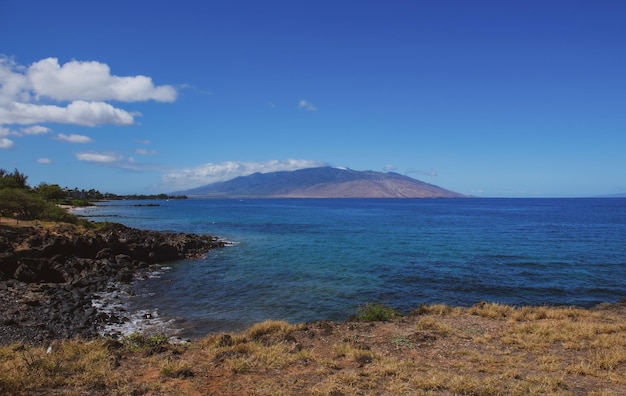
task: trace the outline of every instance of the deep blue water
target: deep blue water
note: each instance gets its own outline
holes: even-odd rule
[[[129,311],[144,308],[158,311],[161,318],[172,319],[188,338],[213,332],[235,330],[267,318],[299,322],[323,319],[345,320],[366,302],[380,302],[405,312],[425,302],[467,306],[483,301],[520,305],[533,304],[591,306],[601,302],[613,302],[626,297],[626,199],[337,199],[218,200],[154,201],[159,207],[134,206],[133,201],[112,201],[86,211],[94,220],[119,222],[133,227],[158,230],[210,234],[235,243],[231,246],[211,251],[205,259],[176,262],[158,277],[134,283],[135,296],[130,299]]]

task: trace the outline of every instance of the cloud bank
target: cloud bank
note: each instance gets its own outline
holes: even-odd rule
[[[93,126],[106,124],[119,125],[131,125],[135,123],[135,117],[140,115],[112,105],[106,101],[129,102],[148,101],[171,102],[178,96],[175,88],[169,85],[155,86],[151,78],[142,75],[132,76],[113,76],[108,65],[94,61],[71,61],[61,65],[57,58],[45,58],[27,66],[18,65],[12,58],[0,55],[0,125],[9,125],[13,124],[28,125],[43,123],[55,123]]]
[[[192,168],[173,171],[166,173],[162,176],[162,183],[161,188],[170,191],[182,190],[196,187],[220,181],[230,180],[236,177],[249,175],[255,173],[266,173],[280,171],[290,171],[307,168],[325,166],[329,165],[323,162],[307,160],[290,159],[285,161],[274,160],[263,162],[245,162],[231,161],[219,163],[208,163]]]

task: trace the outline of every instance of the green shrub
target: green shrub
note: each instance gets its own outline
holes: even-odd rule
[[[70,213],[66,210],[55,205],[51,203],[47,203],[39,215],[38,218],[42,220],[45,220],[61,222],[76,224],[78,220],[78,217]]]
[[[137,352],[153,353],[162,351],[169,343],[168,337],[162,334],[157,334],[148,336],[140,333],[134,333],[123,338],[122,342],[130,351]]]
[[[69,199],[65,199],[50,201],[60,205],[66,205],[74,207],[81,207],[94,206],[94,204],[86,200],[78,199],[71,199],[67,198]]]
[[[360,321],[387,321],[401,316],[401,314],[391,307],[381,304],[372,304],[368,303],[358,308],[358,314],[354,318]]]
[[[31,220],[36,219],[41,212],[46,207],[46,202],[40,197],[30,193],[23,189],[9,188],[0,189],[0,214],[7,217],[14,217],[21,220]]]
[[[38,194],[32,193],[24,189],[6,188],[0,190],[0,216],[12,217],[21,220],[45,220],[70,223],[75,224],[78,222],[78,217],[59,207],[53,203],[46,201]]]
[[[82,218],[79,217],[77,220],[76,225],[82,226],[89,229],[97,229],[97,225],[98,223]]]

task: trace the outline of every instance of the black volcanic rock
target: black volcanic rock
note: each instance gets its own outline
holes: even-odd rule
[[[238,177],[228,181],[214,183],[188,190],[174,193],[195,197],[216,198],[447,198],[464,197],[463,195],[413,178],[395,173],[386,173],[370,171],[357,171],[348,169],[327,167],[320,167],[297,170],[266,173],[257,173],[247,176]]]
[[[89,338],[96,335],[99,326],[112,319],[92,308],[92,300],[94,293],[106,290],[112,282],[130,282],[135,272],[155,263],[160,263],[187,258],[199,257],[210,249],[223,246],[223,242],[213,236],[178,233],[166,233],[129,228],[120,224],[109,223],[97,229],[88,229],[62,223],[53,228],[0,226],[0,344],[24,340],[37,343],[52,339],[79,336]]]

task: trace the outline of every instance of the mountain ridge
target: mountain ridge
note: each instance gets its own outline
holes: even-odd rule
[[[256,173],[246,176],[242,176],[226,181],[217,182],[194,188],[173,193],[202,198],[450,198],[465,197],[465,195],[452,191],[406,176],[392,172],[387,173],[371,171],[358,171],[344,168],[322,167],[301,169],[293,171],[282,171],[266,173]]]

